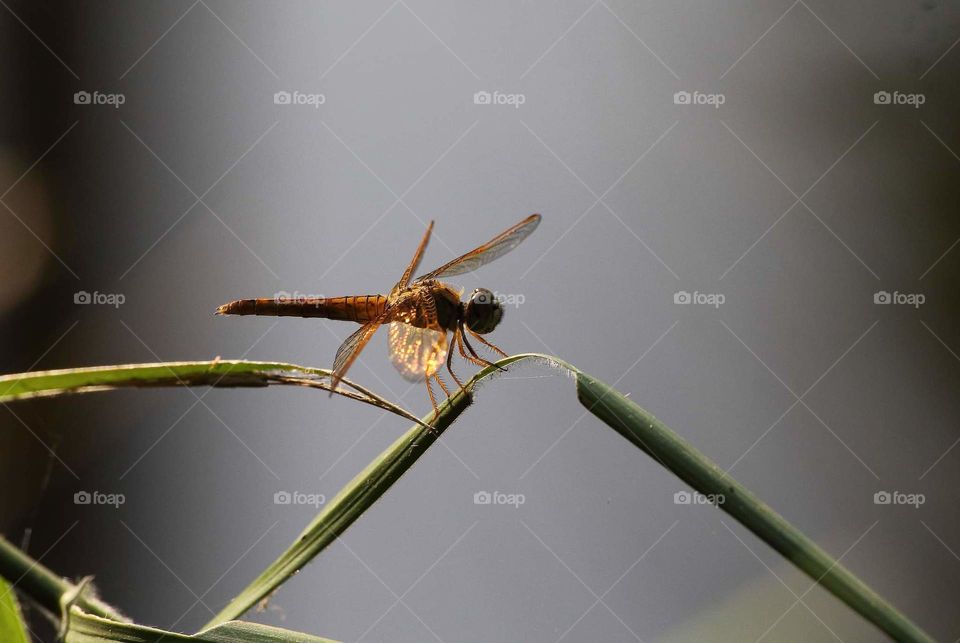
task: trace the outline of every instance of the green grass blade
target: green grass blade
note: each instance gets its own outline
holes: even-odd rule
[[[196,385],[243,386],[268,386],[267,374],[273,372],[324,373],[316,369],[309,369],[289,364],[214,360],[207,361],[135,364],[42,371],[0,376],[0,403],[28,398],[105,390],[121,387],[136,387]]]
[[[144,626],[118,622],[88,614],[77,608],[71,608],[65,643],[103,643],[107,641],[130,643],[190,642],[195,643],[335,643],[331,640],[302,633],[249,622],[234,621],[191,635],[186,635]]]
[[[723,494],[724,502],[718,507],[733,517],[813,579],[896,640],[929,642],[933,639],[805,535],[704,455],[645,410],[608,385],[582,372],[577,372],[577,392],[579,400],[590,412],[702,494]]]
[[[12,587],[5,579],[0,578],[0,640],[10,643],[30,643],[27,635],[25,626],[16,596]]]
[[[331,390],[330,370],[283,363],[228,360],[215,360],[205,361],[154,363],[103,366],[32,372],[0,376],[0,404],[25,399],[102,391],[125,388],[184,386],[241,387],[264,387],[272,385],[290,385]],[[388,411],[415,422],[421,422],[416,416],[348,379],[343,379],[335,393]]]
[[[75,590],[77,587],[58,576],[5,539],[0,536],[0,577],[16,585],[17,589],[30,598],[41,608],[51,614],[59,614],[61,610],[61,599]],[[83,608],[86,612],[117,621],[126,621],[120,612],[86,592],[77,597],[74,604]]]
[[[593,414],[702,494],[724,494],[722,509],[856,611],[899,641],[932,641],[929,636],[802,533],[658,420],[614,389],[557,358],[533,353],[509,357],[497,363],[502,367],[526,358],[547,362],[576,375],[578,400]],[[470,403],[469,397],[458,394],[441,406],[439,414],[420,420],[349,382],[352,397],[416,420],[416,424],[356,477],[319,514],[292,545],[209,623],[213,626],[232,621],[269,594],[335,540],[395,482],[451,424]],[[127,387],[186,385],[230,386],[265,386],[276,383],[322,387],[330,371],[281,363],[215,360],[211,361],[129,365],[40,372],[0,377],[0,403],[32,397]],[[473,377],[466,386],[471,392],[477,383],[499,371],[489,366]],[[5,562],[0,540],[0,576]]]
[[[538,354],[523,354],[504,359],[497,363],[501,368],[525,358],[547,363],[575,374],[578,400],[595,416],[702,494],[724,494],[726,500],[720,507],[815,580],[875,625],[898,640],[925,642],[933,641],[930,637],[823,550],[706,457],[647,412],[613,388],[557,358]],[[450,425],[471,402],[459,393],[441,407],[438,417],[427,416],[423,421],[436,427],[436,432],[415,425],[341,490],[289,548],[209,623],[214,624],[237,618],[277,588],[288,578],[334,541],[398,479]],[[497,373],[497,369],[489,367],[482,370],[467,383],[467,389],[472,391],[478,382]]]
[[[89,587],[90,577],[75,585],[61,578],[0,536],[0,640],[4,643],[29,643],[10,582],[15,582],[19,590],[33,601],[46,613],[56,615],[68,614],[66,626],[61,622],[67,643],[88,643],[108,641],[136,642],[185,641],[217,643],[243,642],[335,643],[328,639],[253,623],[234,621],[190,635],[176,633],[130,623],[115,609],[100,601]]]
[[[266,569],[207,624],[208,627],[237,618],[275,590],[285,581],[333,542],[378,499],[383,495],[444,432],[470,403],[470,398],[458,393],[441,405],[436,416],[432,414],[423,419],[425,424],[434,426],[415,425],[398,439],[350,482],[329,502],[288,549]]]

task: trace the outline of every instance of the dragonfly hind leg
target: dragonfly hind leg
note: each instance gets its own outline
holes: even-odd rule
[[[450,392],[445,383],[440,376],[439,373],[435,373],[432,377],[434,378],[447,397],[447,398],[451,397]]]
[[[431,402],[435,416],[439,413],[439,409],[435,395],[431,385],[431,379],[435,380],[440,387],[448,399],[452,396],[446,384],[442,379],[439,374],[435,373],[431,375],[425,375],[425,382]],[[460,388],[463,388],[462,383]]]

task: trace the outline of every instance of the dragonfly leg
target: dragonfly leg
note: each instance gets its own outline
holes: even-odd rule
[[[440,387],[448,399],[451,395],[450,392],[438,373],[436,373],[432,376],[436,380]]]
[[[488,364],[482,360],[469,355],[464,348],[464,343],[462,337],[462,333],[458,331],[455,337],[455,341],[460,355],[469,362],[482,367],[484,367]]]
[[[489,348],[498,353],[503,357],[508,357],[510,356],[501,349],[485,339],[479,334],[472,331],[470,331],[471,335],[476,339]]]
[[[473,357],[480,361],[485,366],[493,367],[504,372],[507,370],[479,356],[469,342],[465,334],[462,338],[464,344]],[[472,335],[482,340],[482,343],[496,350],[505,356],[505,353],[485,340],[481,338],[477,334],[470,331]]]
[[[431,376],[425,375],[425,382],[433,409],[435,418],[439,411],[435,396],[433,390],[431,386],[430,380]]]
[[[464,385],[454,372],[452,368],[452,363],[453,351],[451,346],[447,353],[446,366],[449,373],[460,389],[462,393],[466,394],[465,387]],[[455,337],[453,341],[456,342],[456,335],[460,332],[455,328],[454,333]]]

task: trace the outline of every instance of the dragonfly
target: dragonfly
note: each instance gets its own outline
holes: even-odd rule
[[[435,412],[438,408],[431,381],[435,381],[449,398],[450,391],[438,374],[443,364],[462,391],[465,386],[452,369],[453,346],[470,363],[480,366],[497,366],[478,354],[470,341],[471,337],[504,358],[506,353],[484,337],[498,326],[504,315],[503,306],[494,293],[485,288],[476,288],[465,302],[461,300],[463,291],[440,280],[472,272],[511,251],[532,233],[541,221],[540,214],[532,214],[484,244],[413,280],[430,239],[434,223],[430,222],[411,261],[389,294],[359,295],[336,297],[280,297],[235,300],[221,306],[215,312],[220,315],[289,316],[351,321],[362,325],[337,348],[332,371],[332,390],[336,388],[380,326],[389,324],[388,341],[390,361],[407,381],[424,381]]]

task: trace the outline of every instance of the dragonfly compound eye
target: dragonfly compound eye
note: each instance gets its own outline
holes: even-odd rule
[[[479,334],[485,334],[494,330],[503,317],[503,309],[500,303],[491,291],[482,288],[474,291],[467,304],[465,321],[470,330]]]

